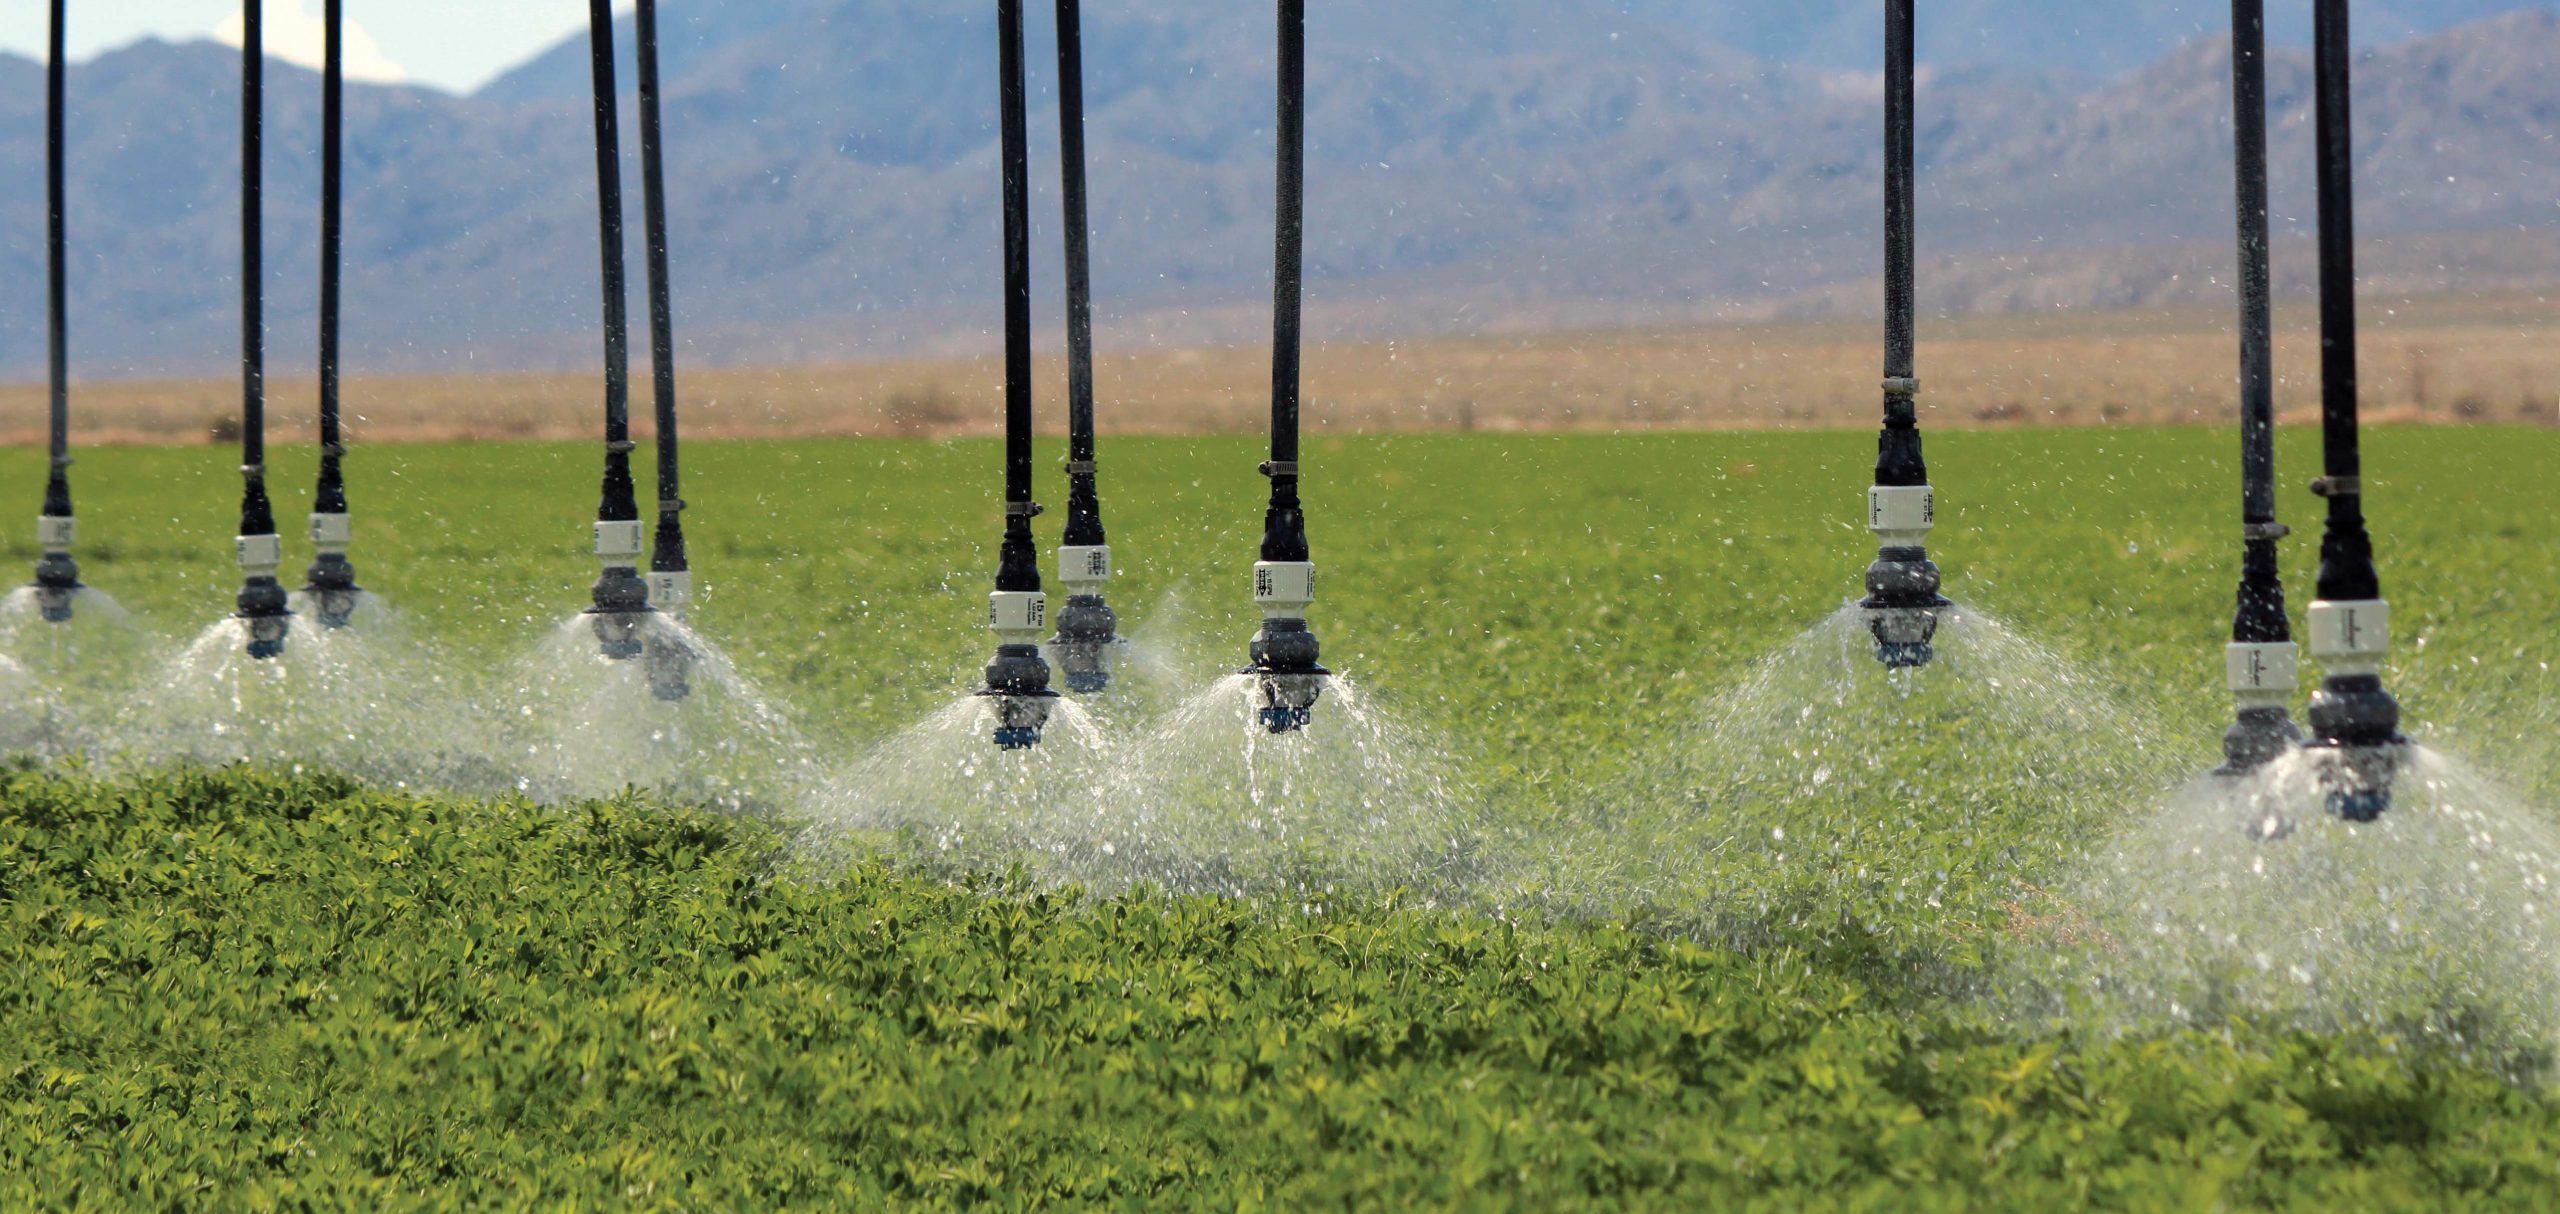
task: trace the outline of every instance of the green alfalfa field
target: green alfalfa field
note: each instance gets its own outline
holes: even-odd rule
[[[1309,855],[1266,895],[1222,899],[1130,880],[1088,893],[1038,862],[954,863],[892,831],[810,846],[806,805],[717,813],[645,790],[588,802],[369,786],[309,764],[208,768],[137,754],[19,766],[0,799],[0,1204],[13,1208],[863,1208],[897,1204],[1968,1209],[2302,1207],[2551,1209],[2560,1204],[2560,1113],[2534,1051],[2436,1040],[2423,1007],[2327,1025],[2236,1001],[2211,1021],[2019,1016],[1999,976],[2051,942],[2074,864],[2216,759],[2235,544],[2234,440],[2218,430],[1954,431],[1932,439],[1949,586],[2055,669],[1997,694],[1919,682],[1838,781],[1724,772],[1739,693],[1850,597],[1872,548],[1859,523],[1871,439],[1854,433],[1316,438],[1307,457],[1327,654],[1446,778],[1433,802],[1466,854],[1392,883],[1346,856]],[[700,628],[778,698],[837,781],[967,688],[998,522],[991,443],[852,441],[714,444],[687,453]],[[2559,433],[2390,427],[2368,437],[2370,502],[2400,642],[2392,677],[2424,739],[2504,780],[2529,813],[2560,823]],[[465,675],[520,661],[583,601],[597,454],[586,445],[361,448],[350,465],[363,579]],[[1108,445],[1104,479],[1123,620],[1193,686],[1241,658],[1261,483],[1245,440],[1143,440]],[[76,468],[85,575],[173,648],[228,606],[237,473],[220,450],[90,451]],[[2313,434],[2285,433],[2288,586],[2307,602],[2314,554]],[[308,449],[275,460],[286,530],[307,507]],[[0,468],[34,503],[41,455],[18,450]]]

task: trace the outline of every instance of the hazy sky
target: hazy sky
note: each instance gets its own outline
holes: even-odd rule
[[[586,5],[576,0],[344,0],[350,75],[370,79],[398,79],[466,92],[585,25]],[[237,42],[241,0],[68,0],[67,46],[75,60],[152,35],[174,40],[215,37]],[[265,0],[265,37],[270,55],[316,66],[320,50],[320,0]],[[48,38],[49,0],[0,0],[0,50],[41,58]]]

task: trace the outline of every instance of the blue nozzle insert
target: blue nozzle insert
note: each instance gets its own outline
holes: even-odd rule
[[[1935,655],[1933,643],[1893,643],[1879,642],[1876,646],[1876,659],[1889,669],[1916,669],[1926,667],[1934,661]]]
[[[2330,812],[2347,821],[2362,824],[2378,821],[2391,807],[2392,798],[2389,788],[2332,791],[2327,796],[2327,806]]]

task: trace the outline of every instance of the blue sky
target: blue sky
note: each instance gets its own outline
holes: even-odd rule
[[[460,92],[472,89],[585,25],[586,5],[578,0],[344,0],[350,75],[371,79],[396,79]],[[69,0],[66,42],[75,60],[152,35],[175,40],[218,37],[236,41],[241,0]],[[267,49],[282,59],[316,64],[320,47],[319,0],[265,0],[264,15]],[[0,0],[0,50],[40,58],[47,39],[49,0]]]

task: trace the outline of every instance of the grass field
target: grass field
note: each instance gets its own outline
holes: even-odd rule
[[[1951,591],[2032,639],[1997,692],[1945,680],[1832,706],[1834,719],[1883,725],[1836,781],[1802,779],[1803,744],[1753,749],[1747,687],[1850,595],[1872,548],[1857,521],[1872,441],[1851,432],[1321,437],[1307,454],[1327,653],[1449,778],[1415,814],[1453,815],[1472,853],[1388,888],[1357,862],[1361,834],[1309,835],[1298,882],[1240,902],[1148,889],[1081,898],[1034,847],[975,877],[894,831],[805,847],[801,810],[723,818],[642,793],[580,804],[367,789],[319,771],[71,766],[15,772],[0,789],[0,1202],[13,1207],[540,1205],[658,1208],[1042,1201],[1242,1207],[1636,1204],[1669,1208],[2550,1207],[2560,1200],[2560,1111],[2533,1081],[2539,1062],[2409,1031],[2443,1008],[2376,1007],[2341,1025],[2252,1005],[2134,1025],[2022,1018],[1986,991],[2052,937],[2036,925],[2087,847],[2155,810],[2179,775],[2211,765],[2229,706],[2217,686],[2232,583],[2232,439],[2194,428],[1951,432],[1932,444]],[[687,453],[703,629],[785,703],[836,782],[963,690],[977,661],[996,510],[988,442],[728,442]],[[2560,821],[2560,547],[2549,534],[2560,433],[2510,426],[2376,430],[2366,468],[2400,638],[2392,679],[2427,740],[2501,775],[2544,822]],[[581,445],[363,447],[351,466],[363,577],[505,712],[478,672],[519,660],[583,601],[596,455]],[[1104,493],[1125,575],[1114,602],[1184,688],[1241,659],[1260,483],[1248,441],[1142,439],[1106,445]],[[197,448],[100,449],[77,467],[85,574],[173,643],[228,607],[233,461]],[[2309,532],[2311,433],[2286,431],[2286,516]],[[310,451],[277,451],[280,517],[305,510]],[[0,480],[35,496],[40,457],[0,451]],[[2288,544],[2288,584],[2307,601],[2314,543]]]
[[[1876,409],[1875,325],[1871,322],[1812,321],[1326,343],[1307,351],[1308,424],[1338,433],[1467,430],[1591,431],[1855,425]],[[1932,319],[1924,374],[1943,425],[2151,423],[2220,420],[2229,414],[2234,359],[2231,308],[2186,305],[2134,311],[2051,310]],[[2560,425],[2560,322],[2544,297],[2366,299],[2364,387],[2371,415],[2416,420]],[[989,435],[995,431],[1001,360],[990,358],[779,369],[683,369],[690,433],[723,438]],[[346,389],[355,439],[577,439],[591,432],[600,397],[593,373],[362,379]],[[1107,351],[1098,371],[1109,426],[1119,433],[1170,435],[1252,432],[1267,418],[1268,351],[1251,345]],[[234,379],[176,382],[97,381],[78,389],[78,423],[85,439],[193,443],[237,423],[239,391]],[[2293,417],[2317,416],[2317,343],[2310,307],[2288,301],[2281,309],[2279,406]],[[42,441],[46,398],[41,384],[0,388],[0,441]],[[277,424],[300,432],[314,384],[274,379]],[[1062,400],[1063,359],[1042,360],[1041,400]]]

